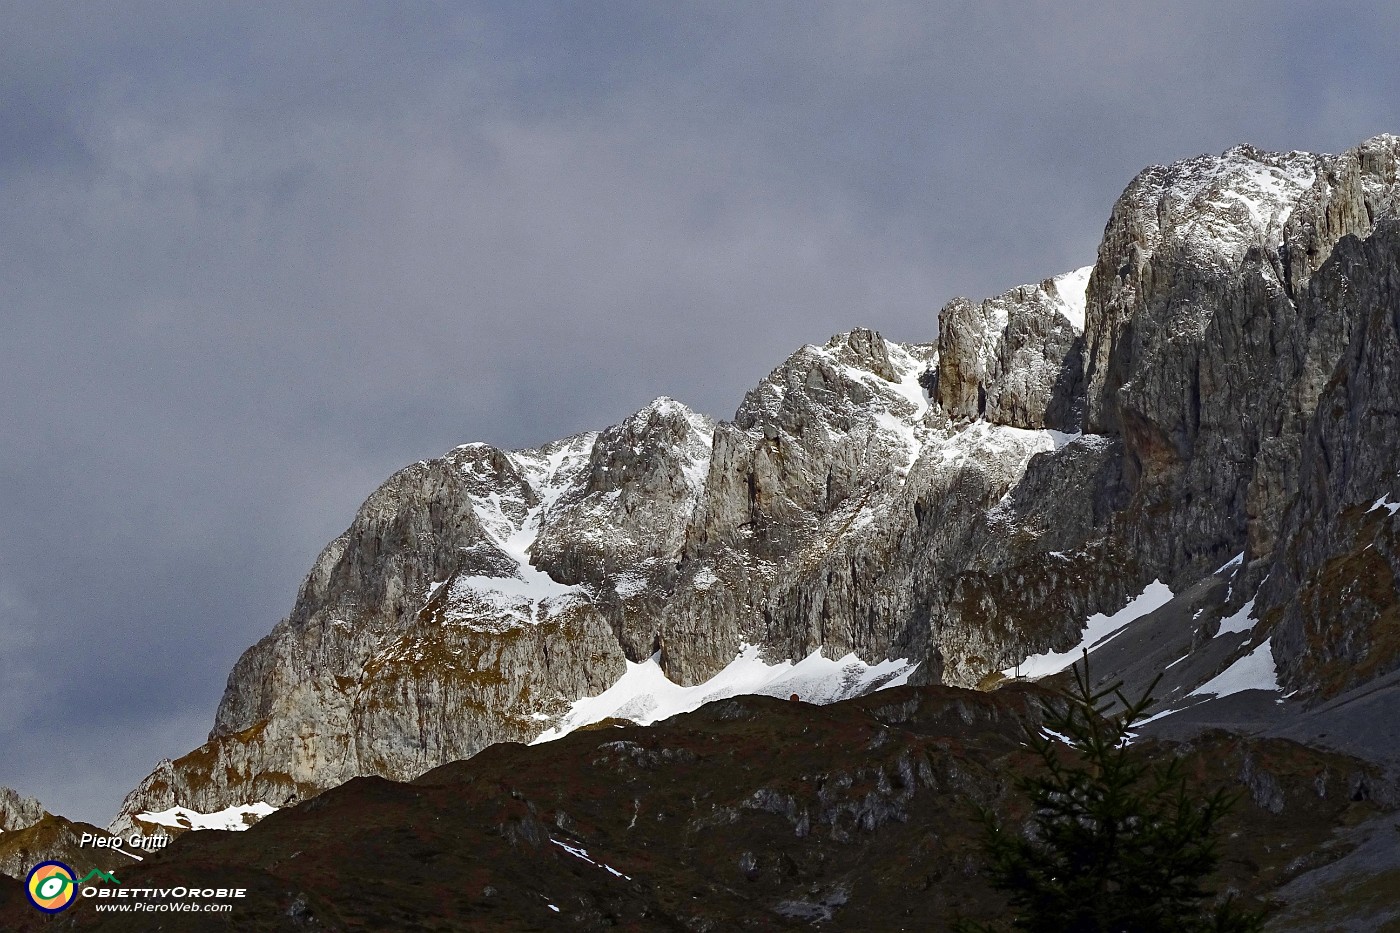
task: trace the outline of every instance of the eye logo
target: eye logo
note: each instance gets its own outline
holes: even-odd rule
[[[76,896],[78,887],[94,879],[118,884],[122,883],[112,874],[95,868],[82,879],[75,880],[73,870],[66,864],[54,861],[40,863],[31,870],[26,881],[26,894],[36,908],[49,913],[57,913],[69,907]]]
[[[73,870],[63,862],[49,861],[35,866],[28,875],[26,881],[26,892],[29,899],[39,910],[49,913],[58,913],[70,906],[76,897],[76,882]]]

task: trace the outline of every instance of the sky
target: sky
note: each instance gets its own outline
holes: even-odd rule
[[[348,525],[358,504],[396,468],[474,440],[512,449],[615,423],[661,394],[720,418],[795,348],[862,325],[902,341],[934,341],[938,309],[953,296],[982,297],[1091,263],[1115,197],[1142,167],[1235,146],[1339,152],[1378,132],[1400,132],[1399,5],[1245,2],[626,2],[224,4],[187,0],[116,4],[0,1],[0,780],[68,817],[106,824],[125,794],[163,757],[178,757],[204,741],[233,661],[286,614],[316,553]]]

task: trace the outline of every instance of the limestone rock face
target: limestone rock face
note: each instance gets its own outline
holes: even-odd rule
[[[366,773],[406,779],[499,741],[531,741],[559,723],[574,701],[603,692],[633,664],[654,656],[672,682],[704,683],[752,645],[770,662],[854,653],[868,663],[900,658],[919,662],[915,680],[974,686],[1034,654],[1073,648],[1091,615],[1118,611],[1154,581],[1212,597],[1208,623],[1218,626],[1252,597],[1263,614],[1244,651],[1272,633],[1281,678],[1301,689],[1323,692],[1391,668],[1400,657],[1396,628],[1397,387],[1395,222],[1399,139],[1379,136],[1340,156],[1264,153],[1245,147],[1141,172],[1114,206],[1095,265],[977,303],[957,299],[942,310],[935,344],[902,345],[860,328],[799,349],[746,395],[731,421],[716,422],[662,398],[614,426],[520,452],[470,444],[391,476],[315,562],[289,615],[234,666],[207,745],[158,768],[128,798],[114,827],[127,828],[139,812],[181,805],[203,812],[263,800],[278,807]],[[1241,570],[1228,586],[1212,577],[1232,557]],[[1350,579],[1346,606],[1331,583]],[[1215,632],[1182,635],[1192,645]]]
[[[117,822],[125,829],[136,814],[181,805],[203,813],[262,800],[279,807],[365,772],[411,777],[444,760],[465,757],[496,741],[529,740],[579,696],[603,689],[622,672],[624,655],[608,622],[583,589],[558,582],[529,563],[528,551],[544,513],[569,489],[583,486],[597,436],[589,434],[510,454],[484,445],[467,445],[397,473],[365,502],[348,531],[326,547],[307,577],[291,615],[244,655],[231,675],[208,744],[175,762],[165,762],[130,795]]]
[[[594,606],[607,619],[627,658],[636,661],[651,655],[658,629],[654,619],[675,581],[690,522],[707,478],[715,422],[663,397],[619,424],[598,434],[578,482],[568,487],[552,507],[530,550],[532,561],[556,580],[586,587]]]
[[[779,641],[816,648],[805,630],[788,640],[787,624],[771,618],[774,596],[804,578],[844,535],[861,532],[879,517],[884,502],[899,489],[934,432],[927,420],[930,408],[918,381],[928,367],[929,348],[894,345],[873,332],[857,330],[818,346],[804,346],[746,395],[733,421],[716,426],[705,484],[688,529],[674,593],[668,595],[659,615],[672,676],[688,683],[707,678],[733,659],[743,642],[773,647]],[[889,646],[883,632],[877,645],[843,637],[827,644],[836,657],[850,651],[883,655]],[[793,656],[784,648],[775,655]]]
[[[1305,300],[1356,320],[1349,344],[1323,389],[1301,449],[1299,489],[1286,515],[1278,551],[1260,598],[1265,611],[1279,612],[1273,651],[1286,687],[1324,698],[1400,667],[1400,464],[1400,217],[1389,217],[1365,241],[1344,238],[1311,281]]]
[[[1129,490],[1153,524],[1136,535],[1145,564],[1162,574],[1198,575],[1248,542],[1252,556],[1266,556],[1276,544],[1283,512],[1295,490],[1299,444],[1320,392],[1349,341],[1355,317],[1305,299],[1306,285],[1342,236],[1365,236],[1374,220],[1400,204],[1394,166],[1400,140],[1381,136],[1341,156],[1261,153],[1248,147],[1142,172],[1115,205],[1089,285],[1086,314],[1086,431],[1120,435],[1124,444],[1124,473]]]
[[[23,796],[9,787],[0,787],[0,831],[14,831],[23,829],[36,823],[43,817],[45,812],[41,803],[35,798]]]
[[[1023,286],[977,304],[958,298],[943,307],[939,319],[939,358],[935,394],[939,407],[955,422],[966,422],[979,419],[1026,429],[1052,428],[1064,431],[1077,430],[1082,415],[1083,341],[1085,291],[1091,266],[1030,286]]]

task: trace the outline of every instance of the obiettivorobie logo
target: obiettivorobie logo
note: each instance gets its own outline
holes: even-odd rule
[[[148,887],[124,885],[114,874],[95,868],[80,879],[68,864],[56,861],[45,861],[31,869],[26,879],[26,894],[35,908],[46,913],[55,914],[67,909],[79,898],[96,899],[96,911],[137,912],[228,912],[234,909],[233,901],[249,897],[247,888],[190,886]]]
[[[78,888],[95,878],[115,884],[121,883],[113,874],[94,869],[81,879],[77,879],[74,870],[63,862],[47,861],[35,866],[29,873],[26,880],[26,895],[36,908],[47,913],[58,913],[68,908],[76,899]]]

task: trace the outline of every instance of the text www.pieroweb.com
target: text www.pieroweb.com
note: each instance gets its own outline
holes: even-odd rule
[[[247,898],[246,888],[200,888],[174,887],[170,888],[135,888],[115,889],[109,888],[89,889],[81,892],[92,899],[94,910],[101,912],[172,913],[209,913],[232,912],[234,905],[231,900]]]

